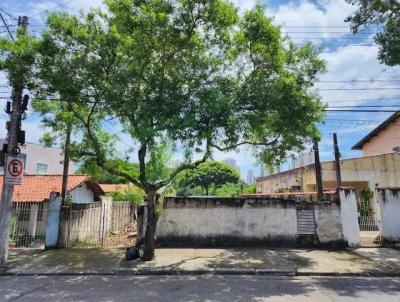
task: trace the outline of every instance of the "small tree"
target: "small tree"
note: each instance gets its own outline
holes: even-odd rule
[[[362,0],[345,0],[350,4],[358,7],[358,10],[351,16],[346,19],[346,22],[351,22],[351,28],[353,33],[357,33],[360,28],[367,28],[371,25],[379,25],[378,32],[375,36],[375,42],[380,45],[378,57],[381,62],[390,66],[400,65],[400,2],[396,0],[372,0],[368,1]]]
[[[204,191],[206,195],[209,195],[209,189],[213,188],[215,193],[215,189],[219,188],[223,185],[229,183],[235,184],[239,182],[240,176],[239,172],[235,169],[225,163],[210,161],[209,162],[205,162],[199,165],[195,168],[187,171],[181,172],[182,175],[178,178],[178,187],[187,187],[191,188],[200,187],[205,190]]]
[[[40,57],[46,64],[42,64],[57,81],[43,78],[44,84],[52,82],[52,90],[60,93],[85,128],[85,133],[82,139],[81,157],[91,159],[108,172],[125,178],[142,189],[146,195],[148,212],[143,260],[153,259],[157,215],[155,210],[158,192],[170,183],[181,171],[194,168],[209,158],[213,150],[230,151],[244,145],[252,145],[265,161],[280,162],[288,151],[300,148],[319,134],[315,123],[321,121],[324,107],[316,94],[310,91],[319,72],[324,71],[324,62],[317,57],[320,51],[309,44],[299,48],[282,37],[280,30],[264,12],[264,8],[260,5],[240,16],[236,7],[224,0],[199,1],[195,0],[152,0],[146,1],[106,0],[107,12],[92,12],[80,19],[66,14],[52,14],[48,19],[49,30],[43,35],[43,45]],[[135,142],[139,166],[138,178],[118,168],[109,160],[115,157],[114,146],[110,141],[110,131],[106,131],[98,117],[117,118]],[[158,148],[165,140],[172,141],[174,148],[182,148],[186,159],[176,170],[169,173],[152,173],[145,167],[159,158]],[[197,153],[199,160],[192,160]]]

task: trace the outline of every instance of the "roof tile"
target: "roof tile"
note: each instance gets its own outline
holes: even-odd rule
[[[14,185],[14,191],[13,202],[40,202],[50,198],[49,197],[51,192],[56,192],[60,193],[62,185],[62,175],[24,175],[22,185]],[[68,180],[67,190],[68,192],[72,190],[91,178],[87,175],[69,175]],[[2,191],[3,183],[3,175],[0,175],[0,192]]]

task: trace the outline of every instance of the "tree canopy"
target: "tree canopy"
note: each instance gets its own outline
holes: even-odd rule
[[[351,28],[354,33],[357,33],[360,29],[365,28],[375,24],[379,25],[377,33],[374,38],[376,43],[380,45],[380,48],[378,56],[379,60],[385,64],[391,66],[400,65],[400,2],[397,0],[372,0],[368,1],[360,0],[347,0],[347,2],[358,7],[357,11],[346,19],[347,22],[351,22]]]
[[[220,162],[210,161],[202,163],[192,170],[188,170],[181,172],[177,179],[177,190],[178,192],[187,187],[190,188],[201,187],[204,191],[206,195],[209,195],[209,190],[211,187],[214,191],[227,183],[236,184],[239,182],[240,176],[239,172],[232,167],[224,163]]]

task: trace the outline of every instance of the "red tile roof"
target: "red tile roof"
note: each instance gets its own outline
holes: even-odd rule
[[[50,198],[49,197],[51,192],[56,192],[60,193],[62,185],[62,175],[24,175],[23,181],[22,185],[14,185],[14,195],[13,202],[40,202]],[[89,175],[69,175],[68,179],[68,183],[67,190],[69,192],[80,185],[87,182],[91,182]],[[2,191],[3,181],[3,175],[0,175],[0,192]]]

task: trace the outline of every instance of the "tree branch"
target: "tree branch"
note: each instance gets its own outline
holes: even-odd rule
[[[225,147],[221,147],[217,145],[213,144],[211,144],[212,147],[220,151],[226,151],[234,149],[242,145],[264,146],[270,146],[276,144],[280,136],[279,134],[276,138],[269,142],[257,142],[245,141],[232,145]]]

